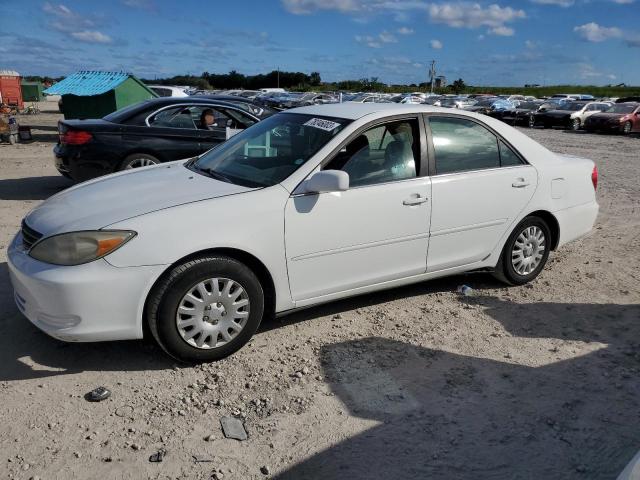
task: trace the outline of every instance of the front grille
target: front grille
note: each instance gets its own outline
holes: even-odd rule
[[[22,223],[22,227],[21,231],[23,239],[23,245],[25,249],[29,250],[42,236],[42,234],[29,227],[23,219]]]

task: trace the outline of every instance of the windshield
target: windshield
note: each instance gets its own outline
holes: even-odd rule
[[[618,105],[614,105],[605,111],[607,113],[619,113],[623,114],[632,113],[636,107],[636,105],[632,105],[616,104]]]
[[[287,113],[280,113],[258,123],[231,138],[187,165],[191,169],[220,180],[248,187],[267,187],[279,183],[288,177],[352,121],[346,119]]]
[[[496,100],[495,99],[492,99],[488,100],[482,100],[476,103],[475,106],[484,107],[489,107],[493,105],[494,104]]]
[[[521,102],[518,106],[519,109],[528,110],[532,110],[537,109],[538,106],[539,105],[533,102]]]

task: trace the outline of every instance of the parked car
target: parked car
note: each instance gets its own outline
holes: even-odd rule
[[[481,100],[474,104],[463,107],[464,110],[472,112],[488,114],[492,112],[501,111],[515,108],[515,103],[508,100],[495,97],[496,98],[485,99]]]
[[[355,103],[394,103],[386,97],[380,94],[375,93],[371,94],[363,93],[365,94],[360,94],[356,95],[347,102]]]
[[[254,115],[260,119],[264,119],[278,112],[277,111],[266,106],[258,104],[254,100],[240,96],[233,95],[215,94],[210,95],[200,94],[195,94],[193,95],[199,98],[206,98],[211,100],[215,100],[233,104],[242,109]]]
[[[598,113],[610,108],[611,104],[600,102],[596,102],[575,101],[573,102],[566,102],[560,105],[555,109],[551,109],[537,113],[534,117],[534,125],[540,125],[546,128],[560,127],[576,131],[582,128],[586,119],[593,114]]]
[[[184,88],[175,86],[152,85],[147,86],[153,91],[160,97],[186,97],[189,95]]]
[[[640,132],[640,103],[631,102],[629,103],[618,103],[614,104],[608,109],[603,112],[594,114],[587,119],[584,124],[584,129],[590,132],[601,131],[611,133],[619,133],[628,134],[634,132]]]
[[[311,93],[300,94],[295,97],[291,97],[280,103],[282,108],[293,108],[305,106],[335,103],[339,100],[332,95],[323,93],[317,93],[309,92]]]
[[[198,158],[130,171],[71,188],[50,198],[29,213],[8,249],[8,267],[18,309],[36,326],[57,339],[71,341],[140,339],[147,328],[166,352],[183,361],[212,361],[238,351],[253,335],[263,318],[332,300],[469,271],[490,270],[507,284],[522,285],[539,276],[551,251],[591,231],[598,212],[596,199],[597,171],[592,160],[553,153],[501,121],[460,110],[448,111],[423,105],[344,103],[300,108],[274,115],[256,124]]]
[[[463,108],[472,107],[479,102],[474,99],[470,99],[466,97],[447,97],[440,99],[440,105],[438,105],[442,107],[455,108]]]
[[[136,104],[108,115],[102,119],[86,120],[65,120],[58,123],[59,141],[54,148],[55,164],[60,174],[77,181],[81,181],[122,170],[193,157],[206,151],[227,139],[230,135],[259,121],[260,117],[233,103],[201,97],[185,97],[181,98],[158,98]],[[201,117],[208,108],[214,112],[215,124],[208,128],[201,124]]]
[[[500,110],[489,110],[486,114],[511,125],[525,125],[529,127],[534,127],[534,116],[542,104],[540,101],[520,101],[516,107]]]

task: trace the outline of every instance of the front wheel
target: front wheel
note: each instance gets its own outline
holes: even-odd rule
[[[170,355],[178,360],[190,362],[207,362],[221,359],[234,353],[249,341],[257,329],[262,319],[264,310],[264,292],[256,275],[245,265],[230,257],[218,256],[208,256],[191,260],[173,268],[153,290],[148,300],[147,317],[149,328],[159,345]]]
[[[628,121],[624,123],[622,130],[623,134],[627,135],[627,134],[631,133],[632,128],[632,124],[631,121]]]
[[[532,115],[531,114],[528,118],[528,127],[530,128],[534,128],[535,126],[535,117]]]
[[[505,245],[494,274],[499,279],[511,285],[522,285],[531,281],[539,275],[547,261],[551,244],[551,234],[547,223],[539,217],[531,216],[522,220],[509,237]]]

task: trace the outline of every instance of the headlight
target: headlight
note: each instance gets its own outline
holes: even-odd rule
[[[86,231],[66,233],[53,236],[40,241],[30,250],[29,255],[36,259],[50,264],[70,266],[87,263],[103,257],[116,250],[134,237],[137,232],[129,231],[115,231],[101,230],[99,231]]]

